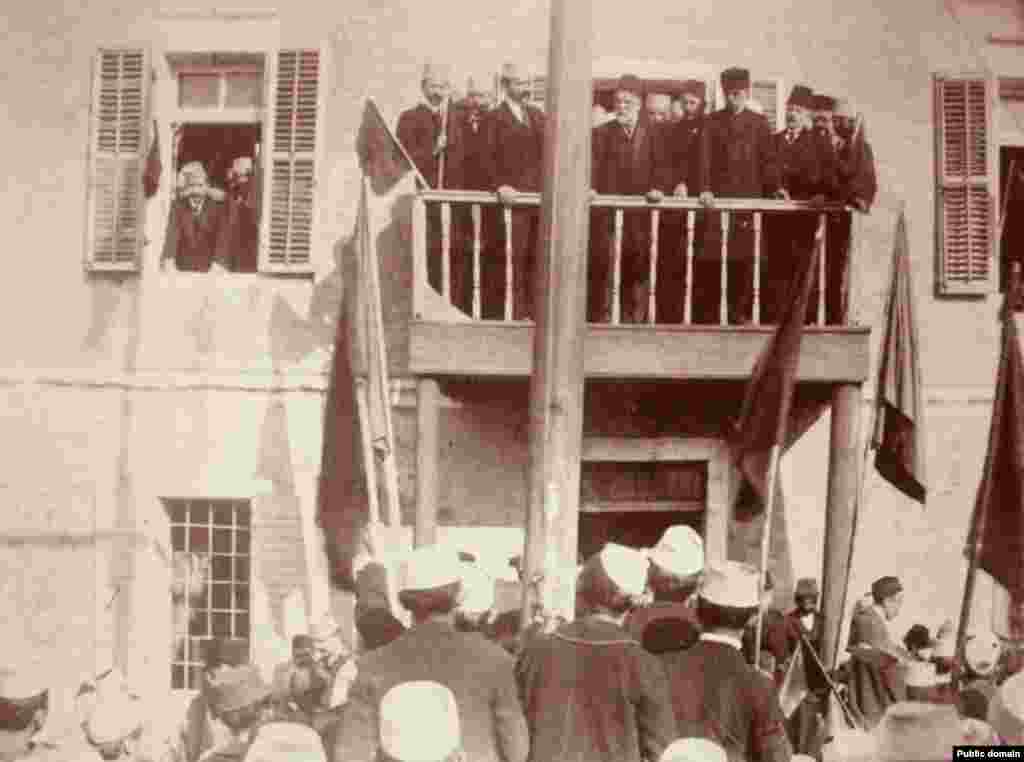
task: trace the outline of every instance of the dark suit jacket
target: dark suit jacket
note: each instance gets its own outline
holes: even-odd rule
[[[523,110],[529,123],[525,124],[516,118],[507,103],[503,102],[489,113],[487,118],[489,167],[488,174],[493,189],[507,185],[524,192],[540,192],[542,183],[542,165],[545,117],[544,113],[534,106],[523,104]]]
[[[219,259],[224,250],[222,239],[226,225],[226,211],[223,203],[206,197],[199,216],[194,213],[187,199],[181,198],[173,203],[169,217],[162,258],[174,260],[179,270],[206,272],[214,261],[219,261],[225,268],[230,268],[230,262]]]
[[[858,198],[864,200],[869,208],[874,202],[877,192],[877,182],[873,152],[869,143],[861,137],[852,143],[848,141],[843,144],[836,153],[837,163],[837,180],[839,201],[848,202]]]
[[[661,657],[671,686],[673,707],[681,737],[705,737],[723,746],[731,762],[789,762],[791,749],[784,727],[784,720],[773,681],[746,663],[740,651],[730,645],[702,640],[690,650],[665,654]]]
[[[389,645],[363,655],[357,662],[358,674],[350,689],[349,698],[335,732],[332,758],[338,762],[375,760],[379,750],[379,707],[385,692],[399,683],[416,680],[431,680],[446,685],[455,696],[460,716],[463,747],[469,759],[482,762],[523,762],[527,757],[529,742],[526,724],[516,691],[513,660],[502,648],[486,640],[479,633],[461,633],[447,623],[430,622],[415,626]]]
[[[774,141],[778,155],[781,184],[794,200],[807,200],[818,194],[825,194],[832,190],[835,181],[830,179],[834,171],[834,163],[827,154],[832,148],[817,136],[812,130],[803,129],[792,143],[788,142],[787,137],[788,130],[783,130],[775,134]]]
[[[517,677],[531,735],[530,762],[564,762],[570,760],[593,762],[635,762],[658,759],[665,747],[677,737],[665,675],[657,658],[645,652],[620,626],[599,618],[587,617],[560,627],[553,635],[533,639],[524,649],[517,665]]]
[[[851,698],[871,729],[876,725],[889,705],[906,699],[905,671],[895,658],[883,655],[876,659],[862,658],[855,653],[851,661]],[[849,646],[865,645],[899,651],[903,650],[901,646],[893,641],[883,620],[874,607],[867,607],[855,613],[852,619],[849,640]]]
[[[599,194],[628,195],[643,195],[657,186],[656,172],[664,172],[658,168],[664,165],[664,149],[665,137],[659,125],[653,125],[641,119],[635,127],[631,139],[616,119],[592,129],[592,186]]]
[[[447,152],[447,161],[445,187],[458,189],[484,191],[493,190],[490,174],[490,162],[488,158],[487,111],[472,111],[463,105],[452,111],[450,115],[450,142]]]
[[[702,140],[701,163],[701,189],[711,191],[717,196],[737,198],[757,198],[772,195],[780,186],[777,152],[766,116],[747,110],[734,114],[726,109],[712,113],[707,119]]]
[[[657,186],[668,192],[672,192],[679,183],[684,182],[687,186],[688,195],[698,195],[702,190],[702,162],[701,155],[705,118],[702,116],[694,119],[685,118],[677,122],[663,125],[665,129],[664,163],[658,169]]]
[[[397,125],[396,136],[431,188],[438,188],[439,157],[434,155],[434,149],[441,130],[442,120],[441,114],[430,109],[424,102],[415,107],[405,111],[400,115]],[[452,142],[452,117],[453,107],[449,107],[448,118],[448,136],[449,146]],[[446,165],[443,181],[444,187],[451,187],[447,180],[448,170]]]

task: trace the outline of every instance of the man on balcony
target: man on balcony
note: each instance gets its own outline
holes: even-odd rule
[[[657,168],[664,163],[661,124],[655,125],[640,116],[642,90],[640,80],[633,75],[624,75],[619,81],[614,95],[615,119],[592,130],[592,186],[597,193],[608,195],[647,195],[652,200],[661,199],[664,189],[658,187],[656,177]],[[643,208],[624,210],[623,215],[620,266],[620,303],[623,322],[644,322],[647,314],[647,291],[650,281],[650,212]],[[588,301],[588,312],[592,321],[605,321],[611,309],[614,283],[615,227],[615,210],[607,209],[595,214],[595,245],[591,249]]]
[[[485,319],[501,319],[504,315],[504,298],[512,300],[514,317],[518,320],[531,319],[533,312],[533,278],[535,254],[539,229],[539,206],[517,206],[517,194],[527,192],[540,192],[542,181],[542,163],[544,136],[544,113],[528,103],[530,80],[514,65],[508,64],[503,67],[501,81],[505,94],[503,102],[489,113],[487,123],[488,137],[487,164],[491,188],[496,189],[501,203],[511,209],[511,223],[508,230],[502,224],[500,241],[503,245],[507,236],[511,237],[512,277],[511,287],[506,294],[504,245],[495,247],[485,259],[483,278],[483,310]]]
[[[429,62],[424,68],[421,83],[423,102],[401,114],[398,121],[396,135],[429,187],[433,189],[448,187],[445,178],[446,170],[444,166],[448,147],[451,141],[451,124],[449,118],[449,78],[446,70]],[[441,209],[439,204],[428,204],[427,209],[427,267],[429,284],[441,292]]]
[[[749,69],[731,68],[722,72],[721,81],[727,106],[708,117],[702,140],[701,201],[712,207],[716,197],[753,199],[771,197],[788,200],[788,195],[780,183],[777,154],[767,117],[749,110],[751,79]],[[754,233],[751,213],[732,213],[729,220],[728,257],[730,262],[728,274],[728,315],[730,323],[744,323],[751,319]],[[704,250],[695,279],[694,307],[699,316],[706,316],[710,305],[718,305],[720,290],[721,217],[713,213],[709,218]]]
[[[834,156],[831,146],[812,130],[811,111],[813,94],[810,88],[799,84],[793,87],[786,104],[786,127],[774,136],[779,159],[781,185],[793,200],[808,200],[822,204],[834,187]],[[790,213],[769,218],[767,246],[762,268],[763,322],[775,322],[783,310],[795,264],[803,259],[814,245],[818,215],[810,213]]]

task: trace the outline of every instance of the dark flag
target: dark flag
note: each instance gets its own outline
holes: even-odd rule
[[[880,355],[878,383],[876,389],[876,413],[872,444],[876,448],[875,463],[878,473],[909,497],[922,503],[926,501],[924,407],[922,401],[922,383],[918,351],[919,345],[911,281],[905,215],[901,212],[897,224],[894,246],[892,273],[885,315],[885,327]]]
[[[796,373],[810,293],[816,272],[819,246],[818,241],[805,255],[791,286],[790,297],[773,336],[756,362],[744,396],[740,414],[729,440],[729,446],[734,460],[744,477],[745,485],[741,492],[741,505],[745,514],[761,513],[768,501],[768,476],[772,448],[785,445],[796,380]]]
[[[978,489],[968,544],[968,552],[975,552],[978,566],[1006,588],[1013,600],[1024,599],[1024,374],[1016,315],[1011,308],[1012,294],[1008,292],[1003,321],[1002,347],[993,406],[989,442],[982,479]]]
[[[368,98],[365,104],[362,120],[357,136],[357,151],[364,176],[369,180],[371,188],[376,195],[383,195],[389,192],[412,170],[422,181],[422,187],[429,187],[422,179],[404,148],[385,122],[373,100]]]
[[[161,174],[163,169],[160,155],[159,136],[157,124],[154,119],[152,138],[142,177],[144,193],[146,198],[151,198],[158,192]]]

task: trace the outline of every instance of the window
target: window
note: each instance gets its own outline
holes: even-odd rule
[[[304,274],[312,273],[316,210],[315,188],[321,161],[325,58],[319,49],[240,53],[174,52],[167,54],[168,80],[160,80],[156,86],[173,88],[173,99],[162,98],[159,102],[172,104],[159,113],[151,113],[152,72],[148,50],[104,50],[98,52],[94,82],[87,265],[92,270],[138,271],[139,267],[144,215],[143,178],[159,160],[158,138],[169,135],[172,166],[163,175],[168,181],[157,192],[177,199],[179,170],[197,161],[204,166],[219,214],[210,216],[210,232],[196,257],[209,261],[213,250],[232,271]],[[187,241],[195,247],[197,236],[177,235],[179,225],[172,207],[163,256],[177,257]],[[206,203],[195,208],[202,215]]]
[[[939,271],[937,279],[938,290],[941,295],[986,295],[995,288],[996,269],[993,265],[993,170],[991,84],[987,78],[962,76],[936,76],[935,83],[936,122],[936,168],[937,230]]]
[[[205,644],[214,638],[236,638],[248,641],[251,637],[251,507],[248,500],[193,500],[169,499],[164,501],[170,522],[174,569],[172,600],[174,612],[174,647],[171,676],[171,690],[199,690]]]

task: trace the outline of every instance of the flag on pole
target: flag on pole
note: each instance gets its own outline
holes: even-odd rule
[[[924,407],[922,401],[922,382],[919,358],[919,345],[909,261],[905,214],[901,211],[897,223],[894,245],[891,281],[887,300],[876,390],[875,421],[872,444],[876,448],[875,465],[879,473],[894,486],[909,497],[923,504],[926,500]]]
[[[779,699],[783,714],[788,720],[807,696],[809,692],[804,656],[804,649],[802,644],[798,644],[785,675],[779,693]]]
[[[1009,291],[1003,317],[1002,346],[990,427],[990,436],[982,479],[978,489],[967,549],[968,553],[975,553],[978,566],[994,578],[1016,601],[1024,597],[1024,372],[1016,313],[1011,307],[1014,295]]]
[[[784,445],[796,383],[796,373],[810,293],[817,267],[819,245],[818,241],[805,255],[791,287],[790,295],[775,332],[756,362],[745,392],[740,414],[728,442],[732,455],[743,476],[746,488],[741,491],[741,504],[752,514],[760,513],[768,503],[769,471],[772,448]]]

